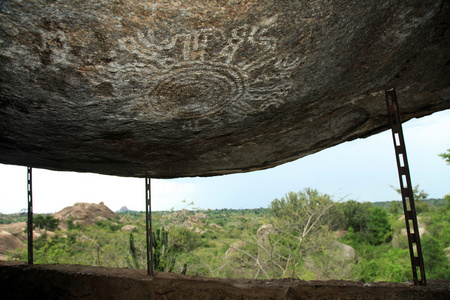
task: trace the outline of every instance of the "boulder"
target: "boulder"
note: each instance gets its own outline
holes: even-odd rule
[[[257,231],[258,244],[263,247],[265,247],[265,248],[269,246],[269,238],[270,234],[273,234],[277,232],[272,224],[264,224],[266,225],[262,225]]]
[[[356,253],[354,248],[350,246],[345,244],[338,241],[333,241],[333,247],[335,248],[337,255],[340,259],[340,260],[349,261],[356,261]]]
[[[140,177],[146,173],[155,178],[220,175],[268,168],[297,159],[343,142],[372,135],[389,128],[384,91],[396,86],[403,121],[450,108],[450,58],[450,1],[426,0],[372,0],[345,2],[321,0],[303,1],[232,0],[228,1],[197,0],[193,1],[161,0],[146,2],[135,0],[111,1],[35,0],[35,1],[0,1],[0,163],[20,165],[50,169]]]
[[[121,230],[122,231],[127,232],[131,232],[136,229],[137,229],[137,226],[133,225],[126,225],[122,227]]]
[[[417,216],[417,221],[419,233],[420,237],[421,237],[425,234],[430,234],[426,229],[425,225],[422,221],[422,217],[421,216]],[[406,237],[407,235],[407,230],[406,228],[402,228],[400,234],[401,232],[401,235]],[[405,216],[403,215],[398,218],[398,221],[405,222]],[[411,232],[413,232],[412,224],[410,228]]]
[[[95,221],[107,221],[107,218],[106,218],[102,216],[96,216],[95,219]]]
[[[23,240],[26,240],[26,233],[24,233],[25,230],[27,226],[27,223],[25,222],[15,222],[17,223],[4,224],[0,224],[0,230],[3,230],[13,235],[18,238],[22,238],[20,237],[23,236],[25,237]]]
[[[232,257],[234,253],[239,252],[239,250],[244,248],[246,246],[246,242],[244,241],[239,241],[232,243],[229,248],[226,252],[225,255],[227,258]]]
[[[8,232],[3,230],[0,230],[0,255],[3,255],[2,258],[6,258],[4,255],[8,252],[13,251],[18,248],[23,248],[27,245],[24,243],[19,239],[15,236]]]
[[[204,219],[208,218],[208,215],[204,213],[196,213],[195,216],[197,219]]]
[[[277,232],[273,225],[271,224],[265,224],[260,227],[257,231],[258,256],[258,259],[262,260],[264,265],[265,264],[271,261],[272,259],[270,255],[273,245],[270,241],[269,239],[271,234],[276,234]]]
[[[222,226],[219,225],[214,223],[210,223],[209,226],[215,229],[219,229],[221,231],[225,231]]]
[[[25,231],[27,226],[27,222],[16,222],[18,223],[4,224],[0,224],[0,230],[2,230],[12,235],[16,238],[23,242],[27,241],[28,237],[27,233]],[[41,230],[37,228],[33,230],[33,236],[35,239],[40,237],[43,234],[44,230],[41,231]],[[55,233],[50,231],[45,232],[47,233],[47,239],[48,239],[56,234]]]
[[[194,228],[190,227],[192,228],[189,228],[189,229],[194,231],[195,232],[199,234],[203,234],[206,233],[206,230],[199,228],[198,227]]]

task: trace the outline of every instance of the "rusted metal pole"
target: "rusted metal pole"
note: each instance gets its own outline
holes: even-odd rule
[[[403,206],[405,218],[411,262],[412,265],[413,279],[415,285],[426,285],[426,278],[424,269],[424,265],[421,247],[417,218],[414,201],[414,197],[406,151],[399,109],[395,89],[385,90],[386,102],[392,130],[394,145],[396,156]],[[419,268],[420,278],[418,278],[418,270]]]
[[[148,173],[147,172],[145,176],[146,196],[146,229],[147,251],[147,274],[153,276],[153,249],[152,244],[153,246],[152,226],[151,195],[151,191],[150,178]]]
[[[28,219],[27,229],[28,245],[28,264],[33,265],[33,211],[32,190],[32,169],[31,167],[27,167],[27,193],[28,211],[27,215]]]

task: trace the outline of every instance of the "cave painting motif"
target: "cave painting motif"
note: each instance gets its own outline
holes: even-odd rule
[[[300,63],[299,58],[276,55],[277,39],[267,33],[276,20],[276,16],[262,21],[258,26],[241,26],[230,31],[214,28],[194,30],[187,33],[180,33],[169,37],[161,36],[154,32],[138,33],[137,37],[124,39],[120,42],[139,57],[140,65],[130,65],[121,71],[129,73],[140,68],[149,71],[145,88],[146,93],[142,97],[148,105],[149,113],[156,117],[165,118],[180,118],[185,119],[203,117],[220,113],[225,113],[235,117],[261,112],[272,106],[276,107],[282,104],[293,84],[292,72]]]

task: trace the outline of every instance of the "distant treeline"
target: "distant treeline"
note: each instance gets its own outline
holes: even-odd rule
[[[429,205],[430,206],[440,207],[444,207],[446,205],[446,201],[442,198],[430,198],[432,199],[420,200],[421,203],[425,203]],[[389,210],[393,203],[397,203],[401,204],[402,202],[401,200],[397,201],[393,200],[393,201],[372,202],[371,203],[374,207],[378,207],[383,208],[387,210]]]
[[[226,208],[218,209],[205,209],[191,210],[189,211],[201,212],[206,214],[211,217],[222,215],[228,216],[239,215],[263,215],[268,213],[268,208],[261,208],[247,209],[230,209]],[[0,214],[0,224],[6,224],[18,222],[25,222],[27,218],[27,212],[19,212],[21,213],[7,214]],[[421,203],[438,208],[446,206],[446,201],[442,198],[430,198],[432,199],[420,200]],[[389,201],[371,202],[371,206],[378,207],[389,210],[394,203],[401,205],[401,201]],[[123,215],[139,217],[146,213],[143,211],[134,211],[131,210],[123,212],[117,212],[118,214]],[[152,214],[158,215],[162,215],[172,212],[170,211],[153,211]]]
[[[188,211],[193,212],[199,212],[204,213],[209,216],[222,215],[220,214],[231,215],[246,215],[253,214],[260,215],[268,213],[268,208],[264,208],[260,208],[248,209],[230,209],[226,208],[218,209],[193,209]],[[141,215],[145,213],[144,211],[127,211],[123,212],[117,212],[118,214],[132,216],[137,216]],[[154,211],[151,213],[157,215],[159,214],[164,215],[173,211]]]
[[[206,214],[210,216],[214,216],[219,214],[236,215],[262,214],[268,214],[268,208],[260,208],[248,209],[230,209],[226,208],[218,209],[195,209],[189,211],[196,212],[201,212]],[[433,198],[429,199],[421,200],[416,200],[416,203],[420,202],[420,203],[429,205],[437,208],[444,207],[446,203],[445,199],[441,198]],[[379,207],[384,209],[389,210],[394,203],[402,205],[401,204],[402,201],[391,200],[391,201],[369,202],[374,207]],[[124,212],[119,212],[117,213],[134,216],[142,215],[145,211],[128,211]],[[169,213],[172,211],[153,211],[152,214],[164,214]]]

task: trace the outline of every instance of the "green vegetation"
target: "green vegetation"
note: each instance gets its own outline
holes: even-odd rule
[[[251,257],[257,257],[257,264],[262,272],[269,278],[288,277],[296,278],[301,276],[302,272],[302,266],[305,257],[314,253],[319,249],[318,245],[313,245],[321,238],[328,235],[329,227],[334,221],[334,214],[330,214],[330,210],[336,203],[332,201],[331,197],[326,194],[321,194],[316,190],[308,188],[297,193],[291,192],[287,194],[282,198],[273,200],[269,206],[269,217],[268,221],[271,226],[267,231],[267,242],[263,232],[257,237],[258,252]],[[271,272],[266,272],[262,266],[268,259]]]
[[[268,208],[250,209],[239,209],[162,211],[153,213],[153,262],[154,270],[212,277],[232,277],[265,279],[278,278],[299,278],[305,280],[343,279],[348,280],[405,282],[412,279],[412,274],[401,202],[365,203],[349,200],[344,202],[336,201],[331,196],[309,188],[296,192],[290,192],[279,199],[273,199]],[[34,263],[63,263],[125,268],[147,268],[145,217],[144,212],[123,212],[120,219],[98,219],[91,225],[83,225],[71,219],[61,223],[50,215],[35,215],[33,227],[41,232],[34,240]],[[450,246],[450,194],[443,199],[427,199],[427,194],[416,186],[414,191],[421,207],[418,216],[426,274],[429,279],[450,279],[450,265],[446,252]],[[9,254],[11,259],[27,260],[26,247]],[[2,215],[2,221],[7,224],[19,216]]]
[[[27,220],[27,215],[26,210],[22,210],[20,213],[10,214],[1,214],[0,212],[0,224],[8,224],[20,222],[26,222]]]
[[[412,278],[409,254],[406,237],[402,232],[405,227],[402,210],[349,200],[345,202],[336,202],[330,196],[311,189],[305,189],[297,193],[291,192],[279,199],[273,200],[268,208],[232,210],[233,209],[153,212],[154,241],[153,260],[155,270],[213,277],[269,278],[300,278],[306,280],[343,279],[350,280],[403,282]],[[75,225],[70,221],[66,230],[56,229],[57,223],[50,215],[37,215],[34,222],[35,228],[40,228],[42,235],[36,238],[34,244],[34,263],[64,263],[126,268],[146,268],[146,251],[145,214],[141,212],[120,213],[121,220],[103,220],[87,226]],[[420,226],[423,230],[422,245],[427,278],[432,279],[450,278],[450,267],[444,249],[450,247],[450,194],[446,198],[430,202],[423,198],[429,209],[418,214]],[[11,259],[27,260],[26,248],[10,254]],[[124,225],[133,225],[128,231],[121,230]]]
[[[166,272],[172,272],[175,265],[176,258],[175,258],[173,245],[170,245],[168,237],[169,233],[162,228],[155,231],[157,232],[152,232],[153,260],[153,266],[154,270]]]
[[[165,211],[153,212],[153,263],[155,270],[213,277],[232,277],[265,279],[278,278],[298,278],[306,280],[344,279],[348,280],[404,282],[412,279],[412,273],[403,213],[403,204],[399,201],[391,201],[372,203],[350,200],[343,202],[337,201],[331,196],[309,188],[296,192],[290,192],[279,199],[273,199],[268,208],[246,209],[187,210],[194,204],[185,202],[186,208],[180,211]],[[147,264],[145,218],[144,212],[122,212],[119,220],[107,220],[100,218],[91,225],[82,225],[72,218],[59,224],[51,215],[35,215],[34,228],[40,230],[41,235],[34,239],[34,263],[63,263],[125,268],[145,268]],[[450,194],[441,199],[428,199],[428,194],[417,186],[413,189],[421,235],[422,249],[427,279],[450,279],[449,255],[450,247]],[[0,223],[26,222],[26,212],[13,215],[0,215]],[[9,254],[11,259],[27,260],[26,247]],[[440,156],[448,163],[450,150]]]
[[[447,164],[449,164],[450,166],[450,149],[447,149],[447,151],[443,153],[439,154],[439,156],[445,160]]]
[[[55,231],[58,227],[59,223],[59,219],[52,218],[54,217],[50,215],[36,215],[33,219],[33,229],[39,228],[40,230],[44,229],[44,235],[46,234],[47,230],[51,231]]]

